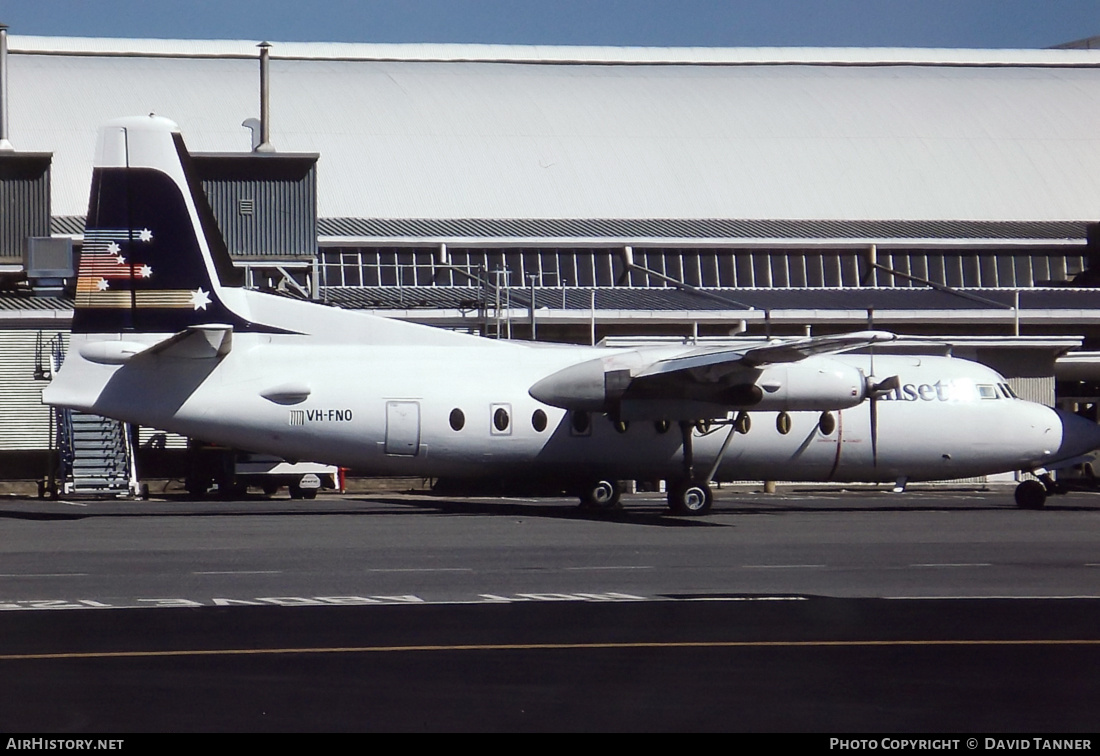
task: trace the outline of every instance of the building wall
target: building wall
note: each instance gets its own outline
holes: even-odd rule
[[[5,154],[0,153],[0,259],[22,260],[25,239],[29,237],[44,237],[50,235],[50,155]]]
[[[317,237],[316,156],[266,155],[195,156],[195,163],[202,185],[231,255],[251,259],[312,258],[316,255]]]
[[[67,342],[68,328],[55,327],[46,329],[0,330],[0,451],[48,450],[52,445],[52,425],[50,409],[41,403],[41,393],[47,382],[34,379],[38,343],[48,344],[55,336]]]

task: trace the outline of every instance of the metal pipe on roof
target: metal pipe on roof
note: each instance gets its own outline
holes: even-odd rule
[[[593,287],[590,291],[590,345],[593,346],[596,344],[596,289]]]
[[[0,23],[0,151],[10,151],[14,149],[8,138],[8,53],[7,26]]]
[[[269,71],[269,52],[272,45],[266,41],[259,44],[260,52],[260,108],[261,112],[260,123],[260,142],[255,148],[254,152],[275,152],[274,148],[270,142],[270,119],[269,106],[270,94]]]
[[[536,320],[536,292],[535,283],[538,277],[533,274],[528,274],[528,278],[530,283],[530,317],[531,341],[537,341]]]

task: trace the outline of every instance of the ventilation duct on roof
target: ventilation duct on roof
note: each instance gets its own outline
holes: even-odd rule
[[[1091,287],[1100,286],[1100,223],[1091,223],[1086,226],[1086,243],[1085,254],[1086,268],[1075,276],[1072,281],[1074,286]]]
[[[261,112],[260,123],[260,142],[254,147],[254,152],[275,152],[274,148],[270,142],[270,116],[269,107],[270,91],[269,68],[269,53],[271,46],[268,42],[263,42],[258,45],[260,49],[260,108]]]

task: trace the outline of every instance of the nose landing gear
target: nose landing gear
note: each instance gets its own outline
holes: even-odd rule
[[[1028,479],[1020,483],[1015,489],[1014,496],[1015,501],[1018,507],[1024,509],[1039,509],[1043,507],[1047,496],[1047,492],[1045,487],[1039,480]]]
[[[1048,471],[1040,470],[1034,472],[1039,480],[1031,479],[1022,481],[1015,489],[1014,498],[1018,507],[1024,509],[1041,509],[1045,504],[1048,495],[1057,494],[1062,494],[1066,492],[1065,486],[1058,483]]]

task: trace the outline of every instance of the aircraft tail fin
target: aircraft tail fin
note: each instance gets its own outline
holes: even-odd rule
[[[193,326],[217,323],[246,328],[249,324],[222,304],[221,286],[240,286],[239,273],[235,271],[176,124],[168,119],[152,116],[120,119],[104,126],[99,132],[83,247],[79,264],[73,323],[73,333],[177,333]]]

